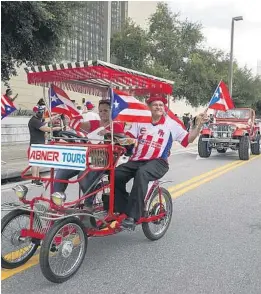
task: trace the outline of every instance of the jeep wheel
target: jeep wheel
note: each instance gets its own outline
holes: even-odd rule
[[[251,144],[251,153],[254,155],[259,155],[260,153],[260,135],[257,135],[256,142],[256,143]]]
[[[206,135],[202,135],[199,137],[198,146],[198,152],[200,157],[204,158],[208,158],[211,154],[211,149],[213,149],[209,146],[209,142],[201,140],[203,139],[201,138],[208,138],[210,137]]]
[[[220,153],[226,153],[227,149],[223,148],[224,149],[217,149],[217,152]]]
[[[242,160],[249,160],[249,140],[248,136],[244,136],[240,138],[239,149],[239,159]]]

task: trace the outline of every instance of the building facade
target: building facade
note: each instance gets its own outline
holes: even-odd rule
[[[107,61],[109,60],[109,44],[110,38],[115,32],[120,31],[128,15],[128,1],[87,1],[83,3],[83,7],[79,8],[72,16],[72,35],[65,39],[63,50],[63,60],[73,62],[71,61],[98,60],[96,59]]]

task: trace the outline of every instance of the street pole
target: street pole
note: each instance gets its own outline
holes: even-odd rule
[[[242,16],[232,17],[231,30],[231,37],[230,54],[229,72],[229,92],[231,97],[232,97],[233,79],[233,55],[234,37],[234,21],[238,21],[243,20],[243,18]]]
[[[104,26],[105,32],[105,56],[106,62],[110,62],[110,48],[111,30],[111,1],[104,2],[105,4],[105,28]]]

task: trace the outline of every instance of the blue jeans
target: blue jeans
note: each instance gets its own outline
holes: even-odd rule
[[[90,193],[94,191],[95,191],[97,183],[98,183],[104,171],[92,171],[88,173],[87,174],[79,183],[81,189],[84,194]],[[85,204],[89,205],[91,206],[96,195],[95,193],[94,195],[93,195],[89,197],[85,200]],[[84,172],[84,171],[81,171],[78,176],[79,179]]]
[[[90,193],[95,190],[96,185],[95,182],[99,180],[101,175],[105,172],[103,171],[90,171],[90,172],[86,174],[84,178],[79,182],[80,186],[81,189],[84,194]],[[78,179],[81,177],[84,172],[84,171],[73,170],[59,169],[55,175],[55,179],[59,179],[68,180],[78,175]],[[55,182],[54,185],[54,192],[65,192],[66,189],[68,185],[67,183]],[[86,199],[86,203],[90,205],[92,205],[93,201],[95,197],[95,193],[94,195]]]
[[[79,174],[80,171],[76,170],[59,169],[56,173],[55,178],[56,179],[68,180],[74,177]],[[68,185],[67,183],[58,182],[54,182],[54,192],[65,192],[66,189]]]

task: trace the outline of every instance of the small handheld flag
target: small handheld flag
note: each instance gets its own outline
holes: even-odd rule
[[[232,99],[230,96],[228,89],[226,85],[223,81],[220,81],[209,103],[208,108],[217,110],[226,111],[229,109],[233,109],[234,108],[234,104]]]
[[[16,108],[13,103],[8,97],[8,96],[3,94],[1,97],[1,120],[9,115],[16,110]]]

